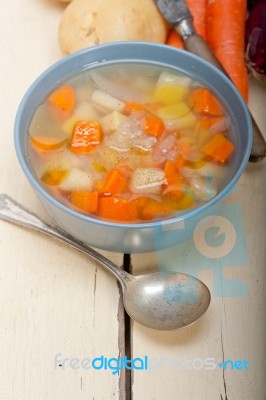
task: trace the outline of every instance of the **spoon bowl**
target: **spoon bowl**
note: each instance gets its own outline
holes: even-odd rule
[[[166,331],[178,329],[191,324],[197,320],[205,313],[209,306],[211,297],[209,290],[204,283],[193,277],[183,273],[151,273],[144,275],[134,276],[126,272],[104,256],[56,226],[43,220],[25,208],[5,194],[0,194],[0,218],[18,225],[36,230],[47,235],[55,238],[89,256],[111,272],[117,278],[121,285],[123,293],[124,306],[130,317],[143,325],[153,329]]]
[[[209,306],[211,297],[209,290],[203,282],[193,277],[183,273],[169,273],[158,272],[135,276],[127,284],[124,293],[124,306],[131,318],[150,328],[160,330],[173,330],[185,327],[193,323],[197,320],[205,313]]]

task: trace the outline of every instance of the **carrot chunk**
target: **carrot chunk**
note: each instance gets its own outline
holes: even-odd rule
[[[151,220],[159,217],[163,215],[161,214],[167,214],[171,212],[171,209],[168,207],[162,202],[160,202],[154,199],[146,197],[141,197],[135,200],[136,207],[137,206],[140,217],[143,220]]]
[[[176,199],[180,197],[184,191],[185,187],[185,183],[184,179],[180,176],[179,171],[179,165],[175,163],[175,162],[171,160],[167,160],[165,164],[164,170],[166,183],[167,183],[166,188],[164,192],[165,193],[167,197],[173,197]]]
[[[98,212],[99,216],[103,218],[120,222],[124,221],[125,222],[134,221],[138,220],[138,213],[137,209],[136,204],[132,201],[113,196],[108,197],[99,197]]]
[[[167,183],[167,185],[171,185],[175,183],[176,183],[177,175],[177,169],[174,161],[170,160],[167,160],[165,164],[164,169],[165,179]]]
[[[74,109],[75,105],[75,94],[74,90],[71,86],[67,85],[65,85],[60,87],[53,92],[52,92],[48,98],[48,102],[52,105],[59,108],[64,111],[71,111]]]
[[[100,193],[111,194],[111,195],[115,194],[119,194],[125,191],[127,187],[127,181],[123,174],[118,170],[117,169],[113,169],[113,170],[108,171],[103,182],[103,183],[100,188]]]
[[[76,207],[87,213],[93,213],[97,211],[98,201],[98,192],[90,192],[76,191],[71,193],[71,203]]]
[[[134,112],[144,111],[144,106],[141,104],[137,102],[131,101],[126,101],[125,104],[125,106],[123,110],[124,114],[128,115]]]
[[[81,120],[76,122],[73,132],[70,146],[70,150],[75,153],[84,153],[82,154],[90,153],[95,147],[101,143],[103,134],[102,135],[102,130],[101,126],[98,122],[91,120]]]
[[[54,168],[48,168],[44,173],[41,178],[41,179],[45,184],[53,186],[56,185],[60,184],[64,177],[66,176],[67,172],[66,170]]]
[[[221,163],[225,163],[227,161],[234,150],[234,146],[226,137],[221,134],[217,134],[213,136],[213,137],[202,149],[203,153],[212,158],[216,161]]]
[[[222,116],[224,113],[222,105],[220,103],[215,97],[208,89],[204,88],[200,88],[192,90],[188,96],[188,102],[189,106],[193,109],[193,111],[200,114],[204,114],[216,116]]]
[[[155,116],[151,115],[147,115],[144,119],[144,132],[153,136],[157,137],[157,138],[161,136],[165,129],[163,121],[159,118]]]

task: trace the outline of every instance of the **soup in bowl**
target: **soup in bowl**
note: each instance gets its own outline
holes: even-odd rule
[[[126,42],[109,44],[88,49],[74,54],[60,61],[41,75],[24,96],[17,114],[15,129],[15,140],[18,157],[23,169],[48,212],[63,229],[84,242],[103,249],[122,252],[140,252],[157,250],[171,246],[185,239],[186,235],[179,229],[180,222],[197,215],[225,196],[242,173],[249,156],[251,144],[251,126],[246,106],[231,82],[221,73],[204,61],[186,52],[155,44]]]

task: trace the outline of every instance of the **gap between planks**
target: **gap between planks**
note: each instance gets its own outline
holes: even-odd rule
[[[118,284],[119,288],[120,296],[118,311],[118,321],[119,331],[118,340],[119,354],[119,358],[126,356],[128,360],[132,360],[132,329],[131,320],[124,308],[122,290],[120,284]],[[132,400],[132,375],[131,370],[125,369],[120,370],[119,389],[119,400]],[[131,258],[130,254],[124,254],[122,267],[126,272],[131,273],[132,271]]]

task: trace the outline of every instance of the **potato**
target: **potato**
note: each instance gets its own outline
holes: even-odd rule
[[[63,13],[59,26],[59,43],[61,48],[64,53],[71,53],[86,47],[99,44],[118,41],[148,41],[152,42],[165,43],[168,30],[167,24],[152,0],[143,0],[138,2],[134,0],[103,0],[73,0],[66,8]]]
[[[161,189],[161,186],[164,182],[164,171],[158,168],[136,168],[133,173],[130,184],[130,190],[134,193],[159,193]]]
[[[69,170],[67,175],[65,179],[60,183],[59,188],[65,191],[92,191],[94,188],[94,182],[92,176],[87,172],[79,168],[74,167]]]

